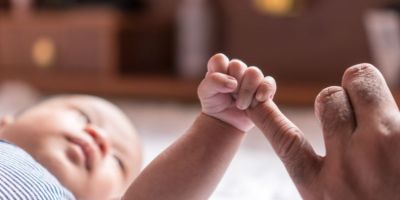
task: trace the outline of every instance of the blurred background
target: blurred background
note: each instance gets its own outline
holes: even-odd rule
[[[248,64],[259,67],[265,74],[274,76],[278,84],[276,101],[290,118],[302,128],[319,153],[324,154],[319,126],[313,114],[313,100],[320,90],[329,85],[339,85],[342,74],[347,67],[362,62],[369,62],[380,68],[397,97],[400,84],[400,20],[399,15],[400,1],[396,0],[229,0],[9,0],[0,0],[0,115],[12,114],[50,95],[64,93],[85,93],[106,97],[123,108],[135,123],[143,139],[146,164],[187,129],[200,111],[196,94],[197,86],[205,72],[208,58],[218,52],[223,52],[230,58],[239,58]],[[297,192],[287,176],[284,169],[259,131],[254,128],[247,138],[212,199],[299,199]]]

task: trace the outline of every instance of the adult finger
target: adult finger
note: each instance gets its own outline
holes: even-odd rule
[[[353,110],[351,106],[348,98],[343,88],[338,86],[332,86],[322,90],[317,97],[315,101],[315,113],[320,122],[322,126],[327,155],[327,156],[338,153],[344,149],[346,144],[350,141],[350,138],[356,126],[354,116]]]
[[[279,109],[272,100],[271,100],[258,104],[256,107],[248,109],[248,114],[255,124],[263,133],[269,141],[273,148],[284,164],[291,177],[300,191],[304,191],[307,186],[309,186],[316,176],[321,166],[321,159],[314,151],[304,136],[300,129],[291,122]]]
[[[398,108],[396,103],[381,73],[373,66],[369,64],[360,64],[351,67],[345,71],[342,81],[342,85],[349,95],[350,101],[354,109],[357,126],[362,127],[370,127],[368,126],[375,123],[377,128],[382,124],[388,125],[398,114]]]

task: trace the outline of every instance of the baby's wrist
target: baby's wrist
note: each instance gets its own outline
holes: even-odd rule
[[[203,121],[205,124],[207,126],[211,128],[222,129],[220,130],[227,131],[231,131],[233,132],[242,134],[246,132],[235,125],[217,117],[203,112],[202,111],[199,117],[199,120]]]

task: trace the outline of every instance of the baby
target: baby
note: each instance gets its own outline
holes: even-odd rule
[[[134,128],[126,117],[117,107],[100,98],[82,95],[57,97],[43,102],[25,111],[14,119],[6,117],[0,122],[0,154],[2,162],[0,166],[0,174],[9,174],[6,176],[0,176],[0,199],[69,199],[92,200],[129,199],[207,199],[215,188],[234,155],[245,135],[254,125],[247,115],[245,110],[273,97],[276,88],[274,80],[270,77],[265,77],[257,67],[248,67],[238,59],[229,61],[227,57],[219,53],[209,60],[207,74],[199,86],[198,93],[203,110],[190,129],[139,174],[141,163],[141,153],[140,144]]]
[[[3,119],[0,130],[0,138],[21,148],[31,155],[34,159],[54,175],[63,186],[73,193],[76,199],[110,199],[121,195],[139,172],[141,162],[140,145],[134,129],[123,113],[113,105],[99,98],[87,96],[65,96],[51,99],[29,109],[24,112],[14,120],[7,118]],[[27,199],[40,199],[32,196]]]

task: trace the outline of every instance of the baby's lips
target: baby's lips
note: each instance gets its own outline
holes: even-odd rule
[[[83,144],[82,148],[85,155],[85,165],[88,171],[91,171],[93,169],[94,165],[94,159],[95,161],[94,157],[95,152],[94,147],[93,149],[89,143],[84,143],[86,144]]]
[[[94,144],[82,138],[74,137],[69,137],[68,140],[76,145],[78,145],[81,149],[84,155],[85,159],[85,168],[89,171],[93,170],[94,166],[95,166],[96,148]]]

